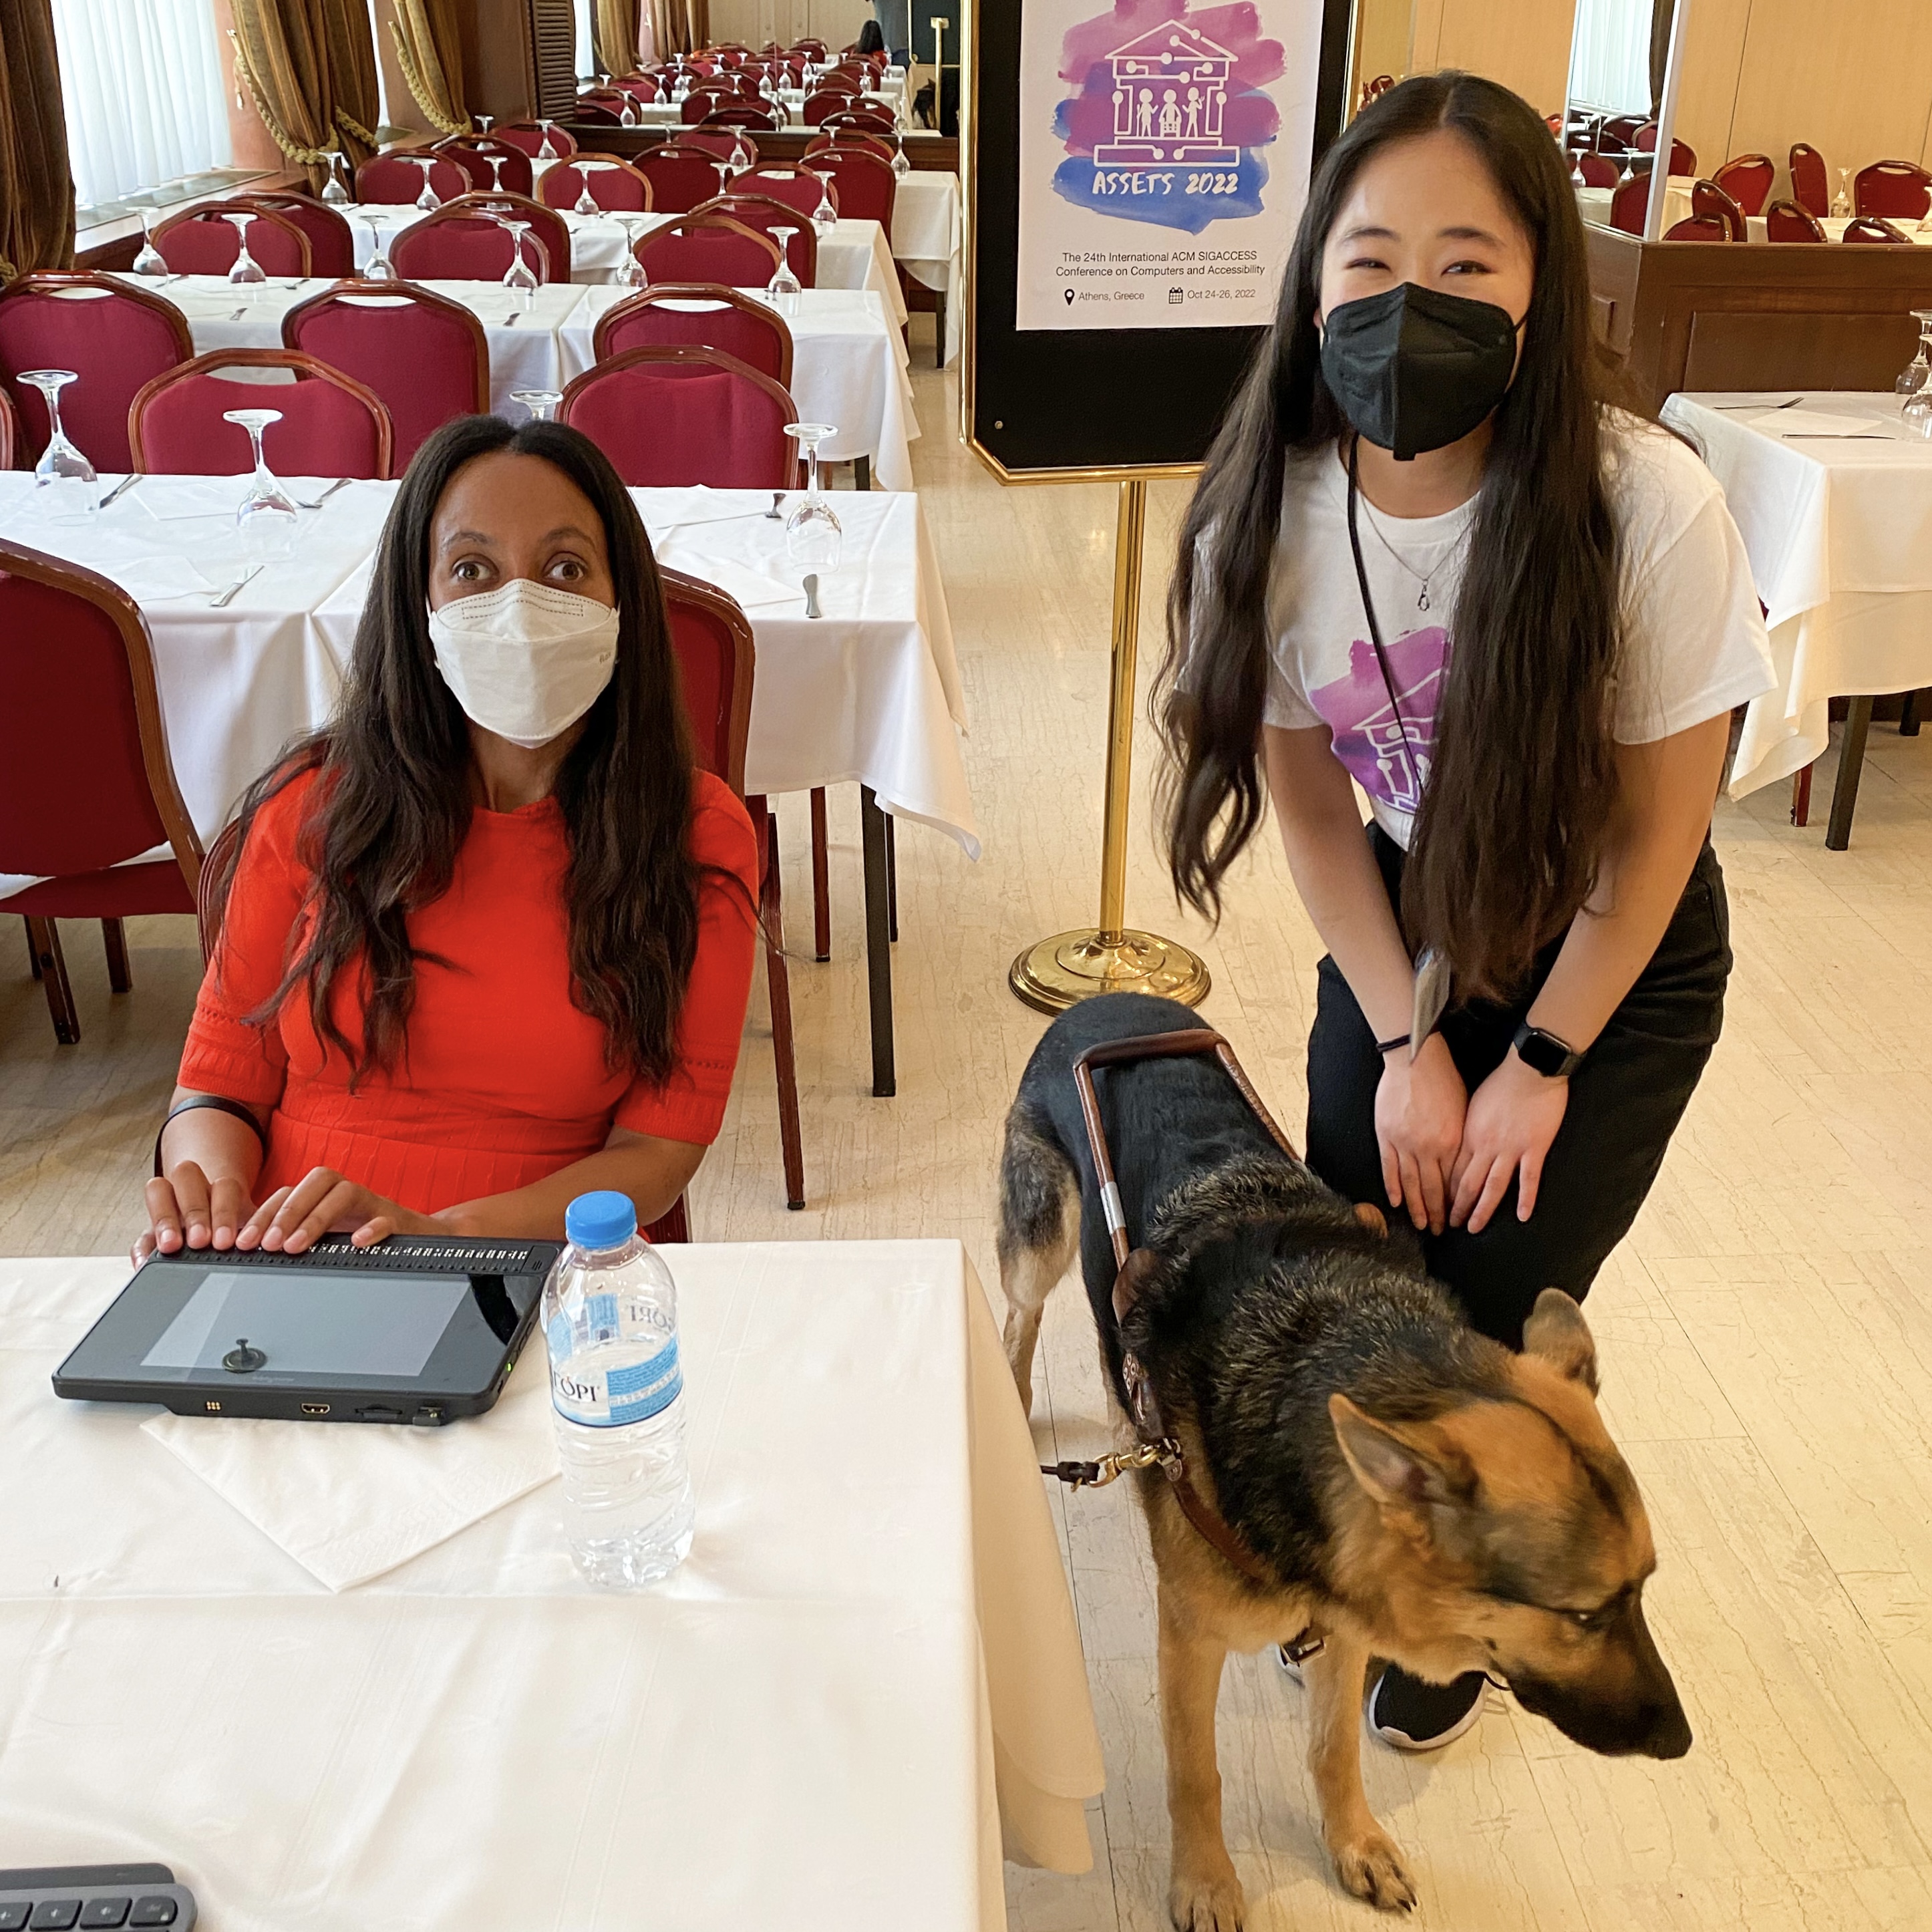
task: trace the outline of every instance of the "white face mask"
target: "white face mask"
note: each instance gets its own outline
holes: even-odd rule
[[[572,592],[520,578],[493,590],[452,601],[429,613],[429,630],[438,670],[471,721],[523,748],[534,748],[558,736],[584,715],[609,682],[614,664],[620,619],[616,609]]]

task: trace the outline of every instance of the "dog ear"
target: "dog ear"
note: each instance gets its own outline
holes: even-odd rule
[[[1597,1361],[1593,1338],[1576,1300],[1559,1288],[1547,1288],[1541,1292],[1523,1330],[1524,1352],[1539,1357],[1566,1377],[1582,1382],[1594,1396],[1599,1387]]]
[[[1354,1216],[1358,1222],[1379,1237],[1386,1239],[1388,1234],[1388,1222],[1382,1210],[1372,1203],[1365,1202],[1354,1204],[1353,1209]]]
[[[1378,1502],[1417,1508],[1429,1505],[1460,1506],[1469,1500],[1474,1489],[1474,1474],[1459,1452],[1421,1438],[1418,1432],[1375,1420],[1340,1391],[1330,1394],[1328,1406],[1338,1442],[1352,1473],[1364,1490]]]

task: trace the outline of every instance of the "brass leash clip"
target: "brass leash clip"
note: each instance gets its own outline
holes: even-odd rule
[[[1106,1486],[1128,1470],[1144,1468],[1179,1456],[1178,1445],[1168,1438],[1142,1444],[1132,1450],[1115,1452],[1095,1461],[1064,1461],[1056,1465],[1040,1466],[1041,1473],[1052,1476],[1076,1490]]]

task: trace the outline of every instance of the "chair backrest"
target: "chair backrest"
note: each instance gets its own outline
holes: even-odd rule
[[[308,353],[363,384],[380,398],[388,411],[393,428],[392,472],[404,472],[422,442],[441,424],[458,417],[488,412],[490,404],[489,355],[483,325],[472,310],[432,292],[400,280],[340,283],[290,308],[282,319],[284,346]]]
[[[813,158],[814,167],[832,176],[836,206],[842,218],[877,220],[890,238],[897,180],[889,163],[874,155],[838,145]]]
[[[756,195],[785,204],[808,219],[819,205],[824,188],[818,175],[802,167],[776,162],[760,164],[737,177],[730,191],[734,194]],[[836,183],[832,190],[832,206],[837,210],[841,205]],[[820,158],[813,157],[814,166]]]
[[[1713,182],[1700,180],[1694,184],[1692,195],[1693,217],[1714,218],[1723,224],[1726,232],[1724,239],[1742,242],[1749,238],[1744,211],[1729,194]]]
[[[680,108],[679,117],[681,123],[694,124],[706,119],[711,113],[723,106],[736,104],[741,98],[734,88],[722,84],[709,84],[690,89]]]
[[[1615,190],[1611,202],[1611,226],[1623,232],[1641,236],[1644,229],[1650,185],[1649,175],[1646,172],[1634,176]]]
[[[676,136],[674,146],[680,150],[696,150],[718,159],[730,160],[734,151],[741,148],[752,166],[759,164],[760,151],[752,131],[699,127],[681,128]]]
[[[856,105],[857,97],[848,91],[816,92],[804,102],[801,118],[806,126],[817,127],[830,116],[847,111]]]
[[[354,274],[354,238],[348,221],[336,208],[302,194],[244,194],[234,200],[275,214],[298,227],[309,241],[310,275],[333,279]],[[250,226],[251,251],[256,230]]]
[[[728,159],[728,154],[717,155],[686,147],[682,140],[646,152],[635,165],[650,184],[653,208],[658,212],[686,213],[720,193],[719,178],[713,160]]]
[[[310,272],[310,254],[308,237],[302,228],[285,214],[247,202],[226,200],[200,205],[156,226],[153,243],[173,273],[224,275],[239,256],[241,238],[236,226],[224,218],[230,214],[253,215],[247,232],[249,254],[268,275],[307,277]]]
[[[1608,142],[1621,148],[1628,148],[1632,145],[1639,130],[1648,117],[1642,116],[1624,115],[1610,117],[1604,122],[1604,133]]]
[[[429,176],[430,187],[440,200],[448,201],[469,190],[472,184],[468,174],[454,160],[430,148],[392,150],[372,157],[356,170],[356,197],[358,204],[409,205],[418,201],[424,186],[424,176],[418,160],[428,158],[434,162]]]
[[[1775,166],[1770,158],[1761,154],[1750,154],[1730,158],[1718,169],[1713,178],[1715,184],[1732,197],[1748,217],[1762,214],[1774,178]]]
[[[818,235],[809,219],[788,205],[761,194],[733,193],[706,204],[694,213],[719,212],[766,235],[782,249],[802,288],[815,288],[818,262]],[[776,231],[781,226],[791,231],[782,243]]]
[[[1872,164],[1857,172],[1853,182],[1853,207],[1857,215],[1922,220],[1932,205],[1932,173],[1912,163],[1888,159]]]
[[[1888,221],[1879,217],[1864,216],[1850,220],[1840,239],[1846,244],[1903,244],[1912,246],[1911,238]]]
[[[490,139],[508,142],[533,159],[538,156],[546,138],[545,131],[536,121],[517,121],[493,127]],[[578,152],[575,140],[560,125],[550,129],[548,137],[556,156],[567,159]]]
[[[661,94],[660,84],[657,76],[640,74],[622,77],[614,85],[638,104],[653,104],[659,100]]]
[[[890,116],[878,110],[866,108],[852,108],[826,117],[820,127],[844,136],[869,135],[883,141],[889,139],[895,133],[895,124]]]
[[[142,387],[130,406],[129,433],[133,467],[143,472],[204,475],[243,474],[252,466],[251,444],[245,430],[223,420],[224,412],[255,407],[278,409],[282,419],[263,431],[264,457],[279,475],[386,479],[390,476],[394,435],[387,408],[366,386],[308,355],[285,349],[209,351],[157,376]],[[291,380],[274,382],[226,380],[221,372],[231,368],[284,370]]]
[[[1700,242],[1726,242],[1734,239],[1722,217],[1714,214],[1694,214],[1673,224],[1661,237],[1665,241]]]
[[[472,190],[490,191],[500,177],[502,190],[527,196],[533,193],[535,178],[532,158],[512,143],[492,137],[462,136],[436,143],[436,150],[454,161],[464,172]]]
[[[498,216],[529,224],[523,247],[524,259],[543,283],[568,280],[570,269],[568,229],[556,212],[522,197],[475,192],[456,199],[397,234],[389,247],[390,260],[399,275],[410,280],[501,280],[512,261],[512,237]]]
[[[615,127],[622,125],[623,96],[615,97],[619,104],[613,106],[603,100],[580,98],[573,106],[570,118],[578,124],[592,128]]]
[[[139,607],[118,586],[81,567],[0,538],[0,871],[61,878],[112,867],[164,842],[172,844],[191,904],[201,865],[201,848],[175,778],[157,687],[151,638]]]
[[[17,414],[20,435],[20,460],[30,464],[46,446],[49,423],[40,394],[17,382],[20,371],[54,368],[74,370],[78,380],[63,390],[59,404],[64,432],[101,472],[126,472],[130,467],[127,416],[134,394],[153,375],[190,359],[194,353],[188,325],[181,310],[161,296],[92,272],[42,272],[20,275],[0,293],[0,374]]]
[[[1767,240],[1772,242],[1824,243],[1828,238],[1817,217],[1793,200],[1781,200],[1772,203],[1766,212]]]
[[[17,419],[10,398],[4,386],[0,386],[0,471],[16,468],[20,440],[17,425]]]
[[[215,836],[202,860],[196,894],[197,934],[204,969],[212,961],[219,940],[225,913],[228,887],[232,884],[236,853],[242,830],[238,820],[230,819]]]
[[[1574,156],[1575,169],[1582,175],[1585,185],[1594,188],[1613,188],[1618,178],[1619,170],[1607,157],[1586,151]]]
[[[755,668],[753,628],[736,602],[709,583],[661,566],[659,569],[671,642],[678,660],[682,693],[698,762],[742,797],[745,757]]]
[[[552,209],[574,209],[587,185],[590,198],[599,208],[629,212],[651,212],[654,206],[650,179],[634,166],[612,156],[578,157],[568,162],[560,162],[547,169],[538,185],[538,199]]]
[[[1830,197],[1826,165],[1821,152],[1808,144],[1794,143],[1789,150],[1789,167],[1792,200],[1815,217],[1822,218],[1828,213]]]
[[[827,125],[807,142],[802,152],[802,158],[808,164],[814,156],[836,146],[875,154],[890,165],[896,152],[890,141],[878,135],[856,128]],[[1611,170],[1611,177],[1613,181],[1616,170]]]
[[[1695,152],[1688,144],[1673,136],[1670,152],[1670,172],[1676,175],[1695,175],[1696,166]],[[1654,154],[1659,130],[1655,121],[1646,121],[1636,129],[1632,145],[1639,153]]]
[[[730,128],[760,132],[775,132],[778,128],[778,121],[771,112],[754,104],[740,104],[713,110],[703,118],[700,125],[706,128],[718,129]]]
[[[668,284],[644,291],[611,308],[598,320],[593,333],[593,358],[600,364],[637,348],[691,345],[717,350],[766,375],[789,391],[794,348],[790,332],[782,316],[740,291],[718,285]]]
[[[740,287],[764,287],[779,262],[778,246],[766,235],[722,214],[694,212],[641,238],[634,253],[652,280],[702,281]]]
[[[733,356],[704,347],[676,346],[633,350],[596,365],[572,381],[564,392],[559,418],[586,434],[603,450],[627,485],[777,490],[795,488],[798,464],[785,425],[799,420],[788,390]]]

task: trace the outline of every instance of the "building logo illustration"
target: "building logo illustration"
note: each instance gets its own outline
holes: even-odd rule
[[[1234,57],[1189,26],[1160,28],[1141,34],[1108,57],[1113,78],[1114,138],[1094,150],[1096,165],[1105,167],[1150,167],[1167,163],[1228,168],[1238,166],[1241,153],[1222,141],[1223,112]]]

